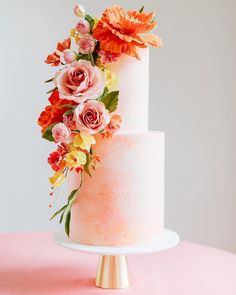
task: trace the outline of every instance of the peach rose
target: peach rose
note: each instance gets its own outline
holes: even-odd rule
[[[56,143],[60,142],[64,142],[68,139],[70,135],[70,131],[65,124],[61,123],[59,123],[55,125],[52,129],[52,135]]]
[[[78,103],[80,103],[90,99],[95,99],[99,97],[102,93],[104,89],[105,85],[105,80],[104,73],[96,66],[92,66],[90,62],[85,60],[79,60],[69,64],[56,75],[55,79],[55,83],[57,87],[60,94],[60,98],[63,98],[73,100]]]
[[[90,133],[90,134],[94,134],[104,129],[106,126],[110,121],[110,116],[108,110],[106,110],[105,105],[101,102],[95,100],[92,100],[80,105],[75,109],[74,114],[74,120],[77,128],[81,131],[86,131]]]

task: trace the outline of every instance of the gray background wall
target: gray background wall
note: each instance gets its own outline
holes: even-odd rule
[[[150,128],[166,131],[166,226],[179,232],[181,238],[236,252],[236,237],[235,233],[236,219],[236,115],[236,82],[236,0],[230,0],[168,0],[137,1],[127,0],[117,2],[127,8],[138,8],[145,4],[147,10],[158,10],[159,34],[163,38],[165,46],[159,50],[151,50],[150,111]],[[47,177],[51,174],[46,162],[47,155],[54,147],[42,140],[36,122],[37,117],[47,100],[46,87],[43,83],[45,79],[50,78],[53,71],[43,63],[45,56],[54,49],[56,42],[63,39],[76,20],[72,12],[73,1],[66,0],[36,1],[0,0],[0,30],[1,42],[0,51],[1,63],[0,78],[1,84],[0,149],[1,155],[0,184],[0,231],[25,231],[53,229],[57,227],[56,223],[49,223],[48,218],[51,213],[48,208],[49,190]],[[84,1],[87,11],[94,15],[99,15],[106,6],[114,1]]]

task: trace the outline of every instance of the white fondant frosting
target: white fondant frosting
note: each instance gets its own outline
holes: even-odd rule
[[[132,57],[125,55],[120,58],[119,61],[111,65],[110,69],[113,73],[117,75],[119,82],[119,100],[118,107],[116,113],[120,115],[122,119],[122,122],[120,132],[148,131],[148,127],[149,85],[149,48],[145,49],[140,49],[139,52],[141,59],[142,60],[138,60]]]

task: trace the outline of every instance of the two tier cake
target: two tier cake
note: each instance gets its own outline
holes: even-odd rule
[[[70,239],[81,244],[103,246],[122,246],[146,244],[153,241],[162,233],[164,226],[164,132],[148,131],[149,71],[149,46],[159,47],[162,41],[150,32],[156,27],[155,12],[147,13],[143,10],[126,12],[119,6],[115,5],[106,9],[101,18],[97,20],[86,14],[82,6],[75,6],[74,11],[79,18],[77,25],[71,32],[71,37],[58,44],[57,51],[47,57],[46,62],[54,66],[64,65],[51,80],[56,84],[49,99],[51,104],[41,114],[38,121],[42,129],[43,137],[58,144],[57,150],[50,154],[48,161],[55,173],[50,179],[54,191],[68,177],[69,193],[66,205],[57,211],[52,218],[60,214],[60,222],[65,222],[65,229]],[[78,47],[76,51],[71,49],[72,37]]]

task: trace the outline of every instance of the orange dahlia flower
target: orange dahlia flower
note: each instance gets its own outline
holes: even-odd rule
[[[155,12],[146,13],[144,12],[131,11],[125,12],[119,5],[114,5],[106,9],[103,14],[97,25],[93,31],[93,35],[100,43],[100,49],[120,54],[126,54],[139,59],[139,56],[137,52],[136,47],[145,48],[149,46],[160,47],[162,43],[160,38],[150,33],[156,26],[156,22],[153,19],[155,15]]]

